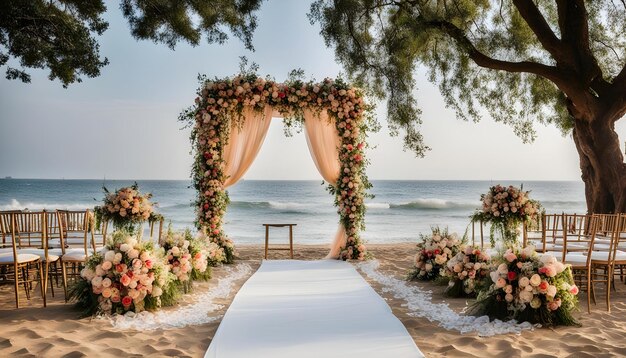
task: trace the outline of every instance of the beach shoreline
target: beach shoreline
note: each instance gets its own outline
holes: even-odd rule
[[[238,290],[248,277],[236,281],[228,297],[218,299],[214,302],[224,307],[209,314],[217,320],[209,323],[178,328],[145,331],[116,329],[106,320],[88,318],[78,319],[79,312],[70,305],[63,303],[62,288],[55,288],[56,298],[49,298],[49,307],[43,308],[36,290],[33,298],[18,310],[14,309],[12,286],[0,285],[0,356],[44,356],[48,357],[113,356],[161,356],[202,357],[217,329],[221,318]],[[523,332],[519,335],[509,334],[483,338],[474,333],[463,334],[441,328],[436,322],[412,316],[402,299],[395,298],[392,292],[384,292],[381,286],[361,273],[371,285],[387,302],[395,315],[399,318],[422,352],[428,357],[482,357],[486,356],[531,357],[551,356],[564,357],[610,357],[626,355],[626,330],[622,329],[626,318],[626,285],[617,282],[617,291],[612,294],[612,309],[609,315],[603,303],[602,292],[598,292],[598,304],[592,307],[592,314],[587,314],[584,298],[580,300],[581,311],[575,313],[582,326],[537,329]],[[380,265],[379,272],[402,279],[412,265],[415,252],[414,243],[400,244],[369,244],[368,248]],[[409,282],[431,292],[434,302],[445,302],[456,312],[461,312],[468,300],[444,298],[443,293],[444,287],[432,283]],[[238,245],[239,263],[249,264],[253,273],[260,265],[263,255],[263,245]],[[327,245],[294,245],[294,258],[302,260],[321,260],[328,252]],[[213,280],[196,283],[194,293],[199,294],[215,288],[221,278],[226,277],[231,266],[214,268]],[[288,259],[288,251],[270,251],[270,259]],[[173,310],[192,302],[194,296],[190,295],[178,306],[163,309]]]

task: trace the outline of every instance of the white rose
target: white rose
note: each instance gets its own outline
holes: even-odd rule
[[[557,290],[556,286],[552,285],[550,285],[547,290],[546,295],[547,293],[547,296],[553,297],[557,294]]]
[[[522,303],[528,303],[532,300],[533,296],[532,292],[524,290],[519,293],[519,298]]]
[[[508,302],[512,302],[513,300],[513,295],[509,293],[508,292],[505,296],[505,300]]]
[[[115,251],[111,250],[110,250],[105,253],[104,258],[107,261],[113,261],[115,256]]]
[[[424,267],[426,271],[431,271],[433,267],[432,264],[428,263],[424,265],[426,266]]]
[[[507,274],[509,270],[508,271],[508,266],[505,264],[503,263],[498,266],[498,272],[502,274]]]
[[[129,251],[131,248],[131,246],[130,245],[125,243],[125,244],[120,245],[120,251],[125,252]]]
[[[110,279],[107,277],[102,280],[102,286],[106,288],[111,286],[112,282],[111,279]]]
[[[130,259],[134,259],[138,257],[139,255],[139,251],[135,249],[132,249],[127,252],[128,256]]]
[[[538,274],[534,274],[530,279],[530,281],[531,285],[536,287],[537,286],[541,283],[541,278]]]
[[[103,280],[101,276],[95,276],[91,281],[92,286],[97,287],[98,287],[102,286],[102,282]]]
[[[530,281],[531,280],[527,279],[529,278],[524,276],[520,278],[518,283],[521,288],[523,288],[529,285]]]

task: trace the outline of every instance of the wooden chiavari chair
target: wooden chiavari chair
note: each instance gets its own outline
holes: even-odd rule
[[[42,261],[38,255],[28,253],[24,253],[18,248],[19,236],[16,229],[16,212],[0,212],[0,229],[5,239],[4,245],[11,245],[11,253],[4,252],[0,254],[0,271],[5,282],[12,282],[14,285],[16,308],[20,308],[20,301],[19,288],[21,284],[24,288],[27,299],[30,299],[30,289],[33,282],[39,281],[44,308],[47,305],[45,291],[45,276],[42,267]],[[35,274],[36,278],[32,279],[31,270],[36,270]],[[42,242],[45,242],[45,228],[43,229],[44,235]]]
[[[90,211],[88,210],[82,211],[56,210],[60,231],[61,261],[61,267],[65,297],[67,302],[68,276],[75,279],[80,276],[80,271],[90,255],[96,251],[94,232],[94,221]]]
[[[52,281],[52,274],[58,272],[59,255],[49,252],[47,232],[48,225],[47,221],[48,217],[48,212],[44,211],[38,212],[17,212],[13,214],[15,221],[15,232],[18,247],[22,253],[38,255],[44,267],[44,292],[47,292],[48,282]],[[49,285],[53,298],[54,296],[54,285]]]
[[[588,310],[590,313],[590,300],[592,299],[596,304],[595,293],[595,284],[600,283],[604,284],[606,288],[606,293],[605,298],[608,312],[610,312],[610,295],[613,282],[615,264],[616,265],[626,264],[626,252],[617,249],[619,242],[619,230],[622,220],[626,220],[623,216],[612,214],[595,214],[592,219],[593,222],[591,232],[589,247],[586,253],[577,252],[573,252],[567,255],[566,262],[572,264],[573,271],[583,271],[582,267],[586,266],[586,282],[588,306]],[[598,245],[598,237],[603,238],[610,237],[611,239],[608,250],[603,246],[602,241]]]

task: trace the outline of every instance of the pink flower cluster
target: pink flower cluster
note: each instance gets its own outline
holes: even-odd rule
[[[108,250],[101,255],[92,256],[98,262],[93,262],[81,271],[81,276],[91,284],[92,292],[98,296],[100,313],[121,313],[132,310],[136,312],[144,311],[144,300],[147,296],[158,297],[163,293],[161,287],[164,283],[164,277],[157,273],[162,271],[156,269],[159,264],[159,259],[153,256],[152,252],[133,236],[118,232],[114,234],[112,243],[108,246]]]
[[[515,218],[519,220],[523,220],[536,215],[539,209],[539,207],[537,203],[529,199],[529,192],[512,186],[505,187],[500,185],[497,185],[490,188],[489,192],[481,196],[482,206],[482,212],[491,216],[493,220],[509,218]]]
[[[446,230],[442,230],[434,227],[431,235],[426,235],[421,237],[421,242],[417,244],[418,252],[415,258],[415,266],[412,273],[410,274],[411,278],[423,279],[427,280],[434,279],[440,275],[440,271],[446,266],[447,262],[460,252],[462,243],[459,239],[456,233],[449,234]]]
[[[166,260],[171,272],[176,276],[178,280],[182,282],[189,281],[191,272],[193,267],[192,264],[192,257],[189,251],[189,242],[182,237],[178,237],[174,236],[172,240],[168,242],[169,249],[166,251],[165,256]],[[203,268],[206,269],[206,263]]]
[[[528,307],[535,309],[544,307],[551,311],[556,311],[561,307],[563,296],[567,294],[575,295],[579,292],[577,287],[568,281],[569,275],[566,271],[568,267],[549,254],[543,255],[539,258],[535,252],[534,247],[529,246],[522,250],[507,249],[502,256],[502,261],[490,275],[493,285],[492,287],[497,300],[507,302],[510,311],[522,311]]]
[[[228,204],[228,198],[223,186],[225,179],[223,153],[233,120],[238,121],[244,108],[250,108],[261,111],[270,106],[289,117],[298,116],[304,108],[316,111],[327,111],[335,121],[338,132],[341,137],[340,158],[342,164],[339,180],[335,184],[336,203],[343,224],[346,230],[347,243],[342,252],[342,258],[363,259],[366,255],[366,247],[360,242],[359,231],[363,228],[365,185],[363,181],[365,160],[364,149],[363,115],[365,107],[361,93],[342,82],[326,79],[321,83],[303,83],[299,81],[287,84],[279,83],[252,75],[241,75],[230,79],[219,79],[205,82],[196,99],[195,124],[192,139],[196,147],[196,162],[194,168],[194,184],[198,191],[197,210],[197,227],[207,231],[210,241],[216,243],[224,249],[227,262],[233,255],[233,244],[224,233],[222,227],[222,218]]]
[[[475,293],[477,283],[489,274],[491,267],[491,259],[488,253],[476,247],[467,246],[448,261],[445,268],[442,272],[442,275],[450,279],[450,286],[454,285],[456,281],[461,281],[463,285],[463,292],[468,295]]]
[[[118,189],[115,193],[109,193],[105,196],[104,203],[104,208],[107,216],[117,215],[121,218],[127,219],[131,221],[147,221],[153,211],[153,207],[150,201],[151,194],[142,195],[135,186]]]

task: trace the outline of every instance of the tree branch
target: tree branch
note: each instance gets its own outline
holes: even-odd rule
[[[559,72],[556,67],[546,65],[530,61],[514,62],[505,61],[492,58],[478,50],[474,45],[467,37],[463,31],[450,22],[443,20],[423,21],[428,28],[439,29],[454,39],[461,47],[465,48],[469,56],[478,66],[491,69],[517,73],[523,72],[535,74],[543,77],[555,83],[560,88],[566,84],[566,80]]]
[[[561,42],[556,36],[539,10],[532,0],[513,0],[513,3],[542,45],[553,57],[558,62],[564,60],[567,56],[564,52],[563,46]]]

